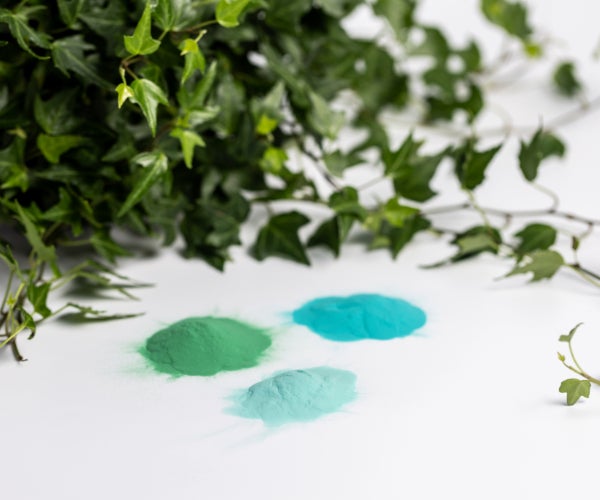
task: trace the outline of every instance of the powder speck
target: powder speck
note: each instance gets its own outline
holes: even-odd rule
[[[403,300],[375,294],[358,294],[345,297],[331,297],[319,298],[308,302],[293,312],[293,319],[295,323],[306,326],[316,333],[325,338],[336,341],[353,341],[365,339],[387,340],[398,337],[406,337],[426,323],[426,315],[421,309]]]
[[[152,364],[156,370],[178,376],[183,375],[208,376],[224,371],[233,371],[256,366],[265,350],[271,345],[271,339],[264,330],[229,318],[213,317],[190,317],[177,322],[151,336],[140,351]]]
[[[336,411],[356,398],[355,385],[356,377],[352,372],[328,367],[317,367],[303,370],[284,371],[277,374],[252,386],[234,397],[236,404],[229,412],[242,417],[256,419],[262,419],[267,426],[277,426],[288,423],[314,420],[322,416]]]

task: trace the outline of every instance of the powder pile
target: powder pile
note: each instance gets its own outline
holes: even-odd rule
[[[355,387],[356,377],[352,372],[326,367],[317,367],[303,370],[284,371],[253,385],[245,391],[234,397],[236,404],[234,408],[230,409],[230,413],[246,418],[261,419],[268,426],[279,426],[287,423],[296,422],[311,421],[329,413],[335,412],[348,403],[355,399],[356,395]]]
[[[316,333],[325,338],[336,341],[354,341],[364,339],[388,340],[394,338],[407,336],[425,324],[427,318],[423,310],[403,300],[376,294],[358,294],[345,297],[331,297],[319,298],[308,302],[292,313],[293,321],[298,324],[306,326]]]
[[[264,330],[232,319],[219,317],[191,317],[177,322],[151,336],[140,351],[152,364],[157,371],[177,375],[211,376],[223,371],[233,371],[256,366],[265,350],[271,345],[271,339]]]

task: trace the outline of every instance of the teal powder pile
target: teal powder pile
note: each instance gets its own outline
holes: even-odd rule
[[[297,324],[306,326],[314,332],[325,338],[336,341],[353,341],[367,339],[388,340],[394,338],[408,336],[426,323],[426,316],[423,310],[401,299],[374,294],[358,294],[345,297],[329,297],[319,298],[308,302],[292,313],[293,321]]]
[[[151,363],[157,371],[174,375],[210,376],[225,371],[234,371],[258,365],[263,354],[271,345],[271,339],[264,330],[233,319],[207,316],[208,317],[192,317],[179,321],[156,333],[150,337],[140,351]]]
[[[325,367],[318,367],[302,370],[294,370],[281,372],[252,386],[234,397],[235,405],[228,412],[242,417],[252,419],[260,419],[268,426],[279,426],[287,423],[312,421],[322,416],[339,410],[346,404],[354,400],[356,396],[355,384],[356,380],[355,374],[349,371]]]

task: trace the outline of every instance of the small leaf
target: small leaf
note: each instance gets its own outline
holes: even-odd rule
[[[148,1],[144,10],[142,16],[137,25],[132,36],[124,36],[124,42],[126,50],[133,55],[146,55],[154,53],[160,46],[161,42],[152,38],[151,33],[151,14],[152,10],[150,1]]]
[[[546,250],[552,246],[555,242],[557,237],[557,232],[555,228],[547,225],[534,223],[527,226],[515,235],[515,236],[521,240],[518,246],[515,250],[516,253],[521,256],[536,250]]]
[[[559,341],[562,342],[571,342],[575,334],[578,329],[583,323],[578,323],[575,327],[571,329],[567,335],[562,335],[559,337]]]
[[[525,41],[531,35],[532,31],[528,23],[528,14],[526,6],[519,2],[515,2],[507,0],[481,0],[481,10],[489,21],[504,29],[508,33]]]
[[[168,171],[168,160],[165,154],[161,152],[140,153],[141,154],[132,159],[132,163],[142,166],[142,172],[139,179],[118,212],[117,217],[120,218],[139,202],[152,185]]]
[[[469,190],[473,190],[483,182],[485,177],[485,171],[502,146],[502,144],[484,151],[476,151],[474,141],[468,141],[465,145],[457,150],[454,155],[455,163],[455,172],[463,188]]]
[[[560,362],[565,362],[566,358],[562,353],[558,352],[557,351],[557,356]]]
[[[28,211],[15,202],[15,206],[17,211],[17,215],[19,220],[23,225],[25,229],[25,236],[34,251],[42,261],[47,262],[54,266],[56,262],[56,254],[54,246],[46,245],[43,241],[41,233],[29,215]]]
[[[284,213],[273,216],[268,222],[260,231],[254,247],[254,254],[258,260],[263,260],[270,256],[277,256],[289,259],[307,265],[311,265],[307,256],[303,245],[298,236],[298,230],[303,226],[309,223],[309,219],[304,215],[296,211]]]
[[[35,312],[45,318],[51,315],[51,311],[46,304],[48,294],[50,290],[51,284],[50,282],[45,282],[39,285],[29,285],[27,288],[27,298],[33,307]]]
[[[39,134],[37,138],[37,145],[44,157],[51,163],[59,163],[61,155],[68,151],[81,145],[85,141],[84,137],[73,135],[66,135],[52,136],[45,134]]]
[[[134,93],[132,99],[140,106],[152,132],[153,137],[156,133],[157,119],[157,111],[158,103],[168,106],[168,100],[165,94],[161,88],[153,82],[147,79],[141,78],[133,81],[131,85],[131,91]]]
[[[14,11],[2,8],[0,8],[0,24],[4,23],[8,24],[9,30],[21,48],[37,59],[49,59],[49,56],[40,56],[31,49],[30,43],[38,47],[46,49],[50,49],[50,38],[47,34],[39,32],[30,27],[28,23],[29,19],[29,15],[37,11],[45,9],[43,6],[27,6],[25,2],[21,2]]]
[[[308,117],[308,121],[315,131],[327,138],[334,140],[345,122],[345,113],[333,111],[322,96],[314,92],[310,92],[309,96],[312,107],[312,111]]]
[[[195,146],[203,147],[206,145],[203,139],[194,131],[181,128],[175,128],[170,135],[180,140],[185,164],[188,168],[192,168],[192,163]]]
[[[181,79],[182,84],[186,82],[192,75],[196,71],[204,72],[206,68],[206,61],[198,46],[197,40],[193,39],[186,39],[180,43],[179,48],[185,59],[184,67]]]
[[[529,144],[521,140],[521,146],[519,154],[519,165],[523,174],[528,181],[533,181],[537,176],[539,167],[542,161],[549,157],[553,156],[562,157],[565,153],[565,146],[556,136],[540,128],[536,132]]]
[[[133,91],[130,86],[123,82],[116,87],[116,91],[118,95],[118,108],[120,109],[126,101],[130,98],[134,97]]]
[[[323,222],[315,231],[308,241],[308,247],[320,246],[324,246],[330,249],[335,256],[339,256],[342,242],[345,240],[354,222],[354,218],[347,216],[336,216]]]
[[[581,90],[582,86],[575,74],[575,68],[573,63],[569,61],[564,61],[557,66],[553,74],[553,82],[557,90],[562,94],[569,97],[572,97],[578,94]]]
[[[567,405],[574,405],[581,397],[588,398],[590,394],[591,384],[589,380],[573,379],[575,378],[563,380],[559,388],[559,392],[566,394]]]
[[[283,171],[285,163],[288,159],[286,152],[283,149],[270,146],[266,149],[259,163],[259,165],[263,171],[276,175],[280,175]]]
[[[145,313],[121,314],[107,314],[106,311],[98,310],[91,307],[79,305],[79,304],[69,302],[67,306],[76,310],[79,312],[73,313],[65,313],[59,318],[64,321],[76,323],[110,321],[120,319],[125,319],[139,317]]]
[[[559,253],[551,250],[539,250],[525,256],[525,262],[516,265],[507,275],[507,277],[531,272],[533,275],[531,281],[535,282],[544,279],[548,279],[555,275],[558,270],[564,265],[564,259]]]
[[[219,0],[217,4],[215,14],[217,22],[222,26],[227,28],[231,28],[239,25],[239,17],[250,2],[250,0]]]
[[[93,84],[99,87],[107,89],[112,87],[108,81],[99,76],[93,64],[84,56],[84,51],[88,49],[96,49],[96,47],[90,44],[84,42],[82,35],[76,35],[74,36],[62,38],[53,42],[51,46],[52,54],[52,58],[55,66],[67,76],[70,76],[69,72],[72,72],[81,77],[87,83]]]
[[[75,22],[76,22],[78,17],[86,2],[86,0],[58,0],[58,4],[59,12],[60,16],[63,21],[68,27],[72,27]]]

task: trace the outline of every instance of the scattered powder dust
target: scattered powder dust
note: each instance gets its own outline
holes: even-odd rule
[[[387,340],[398,337],[406,337],[426,323],[426,315],[421,309],[403,300],[376,294],[358,294],[345,297],[329,297],[319,298],[308,302],[292,313],[293,321],[297,324],[303,325],[325,338],[336,341],[353,341],[367,339]]]
[[[208,316],[204,317],[190,317],[177,322],[151,336],[139,352],[146,357],[157,371],[177,376],[185,375],[204,376],[211,376],[223,371],[234,371],[258,365],[261,357],[272,342],[265,330],[233,319]]]
[[[356,392],[355,388],[356,378],[355,374],[349,371],[325,367],[318,367],[302,370],[295,370],[280,372],[269,378],[253,385],[246,390],[234,395],[235,406],[229,409],[229,413],[246,418],[255,419],[261,419],[268,426],[279,426],[287,423],[311,421],[327,414],[335,412],[356,398]]]

